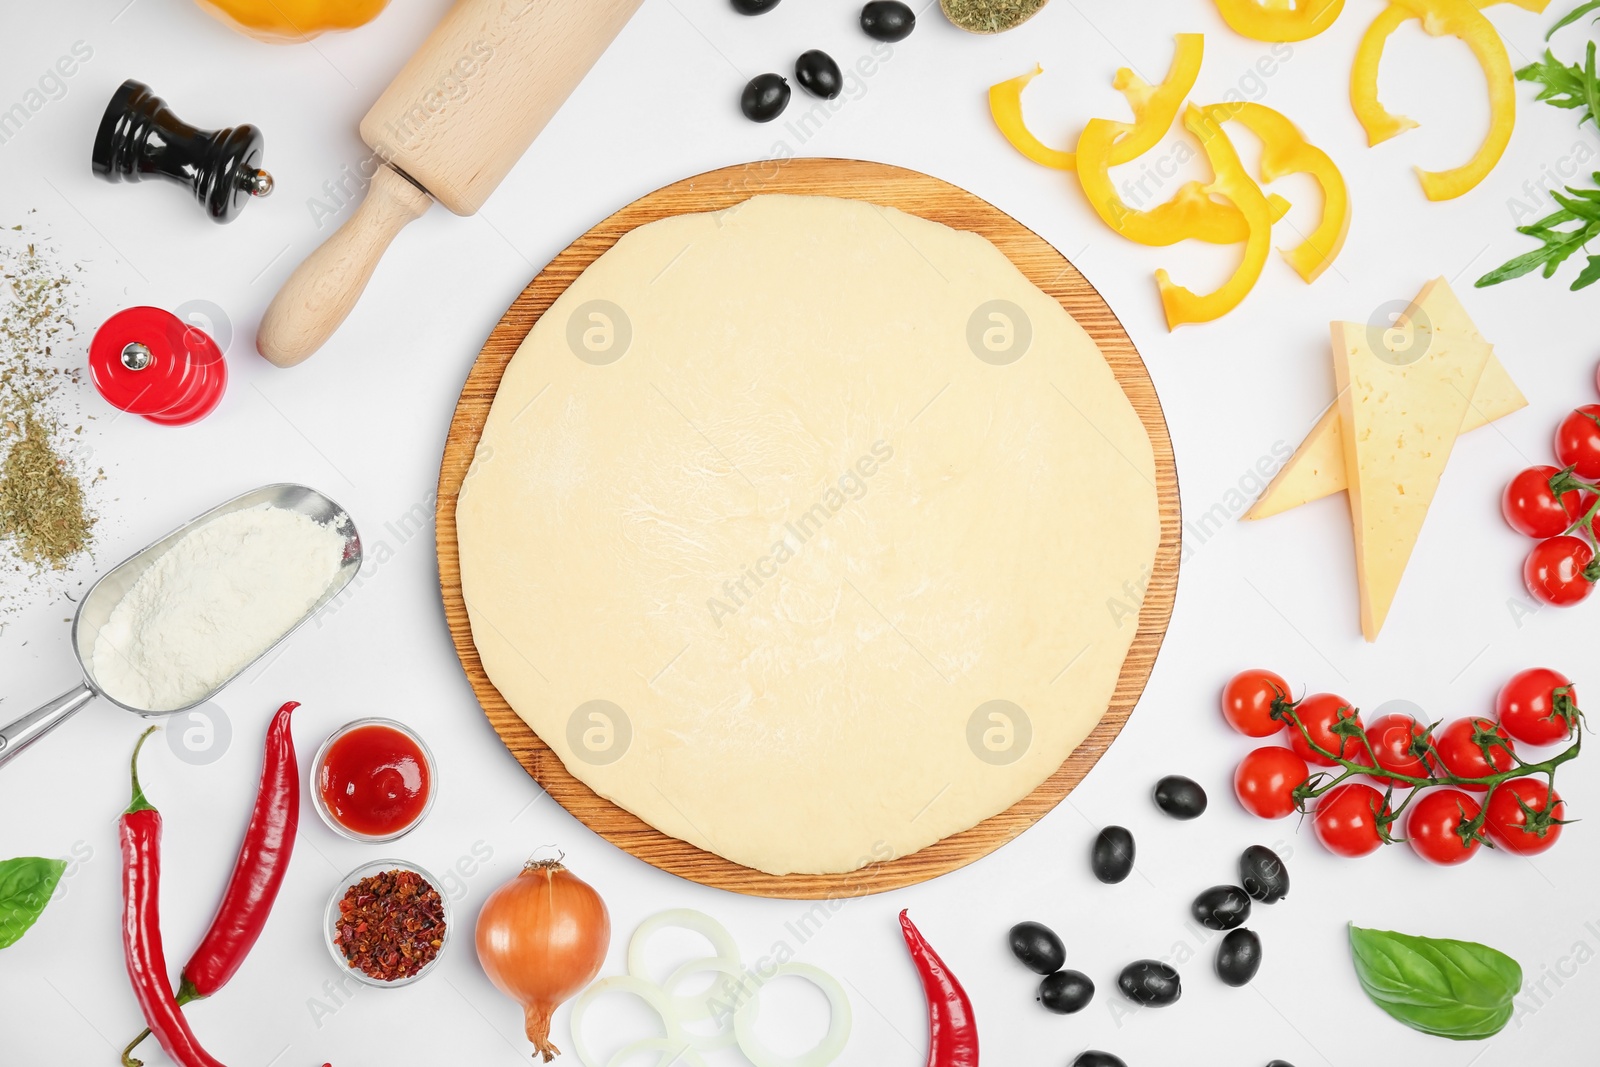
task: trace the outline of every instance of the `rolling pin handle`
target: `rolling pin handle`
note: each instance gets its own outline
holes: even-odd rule
[[[428,193],[388,165],[379,168],[355,214],[298,266],[267,308],[255,339],[259,353],[278,367],[294,367],[319,349],[346,318],[364,290],[383,253],[403,227],[420,216],[434,203]]]

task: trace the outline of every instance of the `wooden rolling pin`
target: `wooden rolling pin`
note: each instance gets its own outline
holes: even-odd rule
[[[630,18],[643,0],[458,0],[378,100],[359,125],[362,138],[382,161],[357,211],[296,269],[269,305],[257,333],[258,351],[281,368],[296,365],[320,348],[352,310],[386,248],[402,228],[438,201],[458,215],[474,215]]]

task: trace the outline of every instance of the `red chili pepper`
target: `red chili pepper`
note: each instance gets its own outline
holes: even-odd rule
[[[175,1003],[180,1006],[213,995],[233,977],[259,937],[286,874],[297,830],[300,798],[298,768],[289,719],[299,702],[291,701],[282,705],[269,725],[257,798],[230,880],[209,929],[184,968]],[[124,1050],[123,1063],[132,1067],[131,1051],[151,1032],[147,1029]]]
[[[971,1001],[959,982],[909,919],[905,910],[899,916],[902,933],[924,988],[929,1014],[929,1049],[927,1067],[977,1067],[979,1060],[978,1034]]]
[[[126,965],[136,998],[152,1033],[169,1056],[181,1067],[224,1067],[220,1062],[203,1050],[190,1029],[170,990],[159,924],[159,892],[161,816],[145,798],[138,779],[137,760],[140,748],[156,727],[151,727],[141,736],[132,756],[132,801],[119,820],[119,836],[123,861],[123,885],[124,911],[122,929]]]

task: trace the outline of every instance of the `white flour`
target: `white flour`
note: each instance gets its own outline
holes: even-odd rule
[[[345,540],[332,525],[325,526],[298,512],[266,504],[218,517],[184,536],[156,560],[117,604],[97,638],[92,655],[94,675],[102,690],[121,703],[143,710],[173,710],[200,699],[278,640],[326,591],[339,569]]]

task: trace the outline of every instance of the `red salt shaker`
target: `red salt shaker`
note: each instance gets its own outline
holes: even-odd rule
[[[113,314],[96,332],[89,349],[89,367],[95,387],[110,404],[159,424],[180,425],[195,422],[210,413],[220,401],[227,383],[227,365],[215,341],[203,331],[160,308],[139,305]]]

